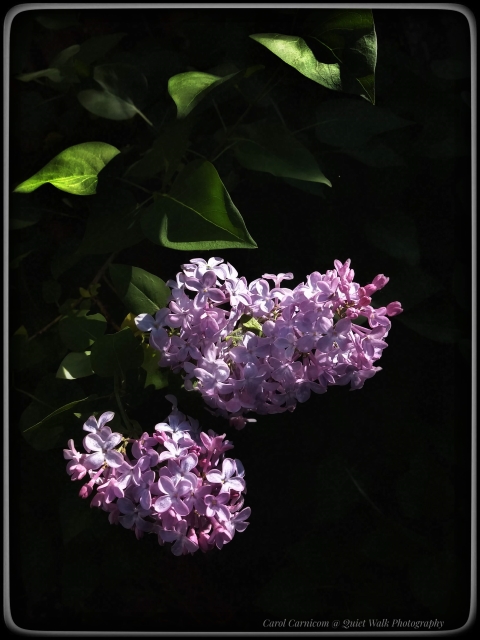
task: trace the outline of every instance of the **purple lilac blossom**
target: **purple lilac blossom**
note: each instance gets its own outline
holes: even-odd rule
[[[266,274],[250,283],[230,264],[217,257],[207,260],[196,258],[183,265],[175,280],[167,281],[172,293],[167,308],[159,310],[155,317],[143,313],[135,319],[138,329],[150,333],[150,345],[160,352],[159,366],[168,367],[183,376],[185,389],[199,391],[212,414],[230,419],[230,424],[239,429],[255,419],[246,417],[251,411],[261,415],[295,410],[297,402],[305,402],[312,393],[324,393],[328,386],[350,384],[351,391],[359,388],[382,368],[375,365],[382,354],[391,325],[389,318],[402,312],[401,302],[395,301],[376,309],[371,304],[373,294],[384,287],[390,279],[383,274],[377,275],[370,283],[363,286],[354,281],[355,274],[349,262],[334,261],[334,268],[323,274],[315,271],[293,289],[281,286],[283,281],[293,279],[293,273]],[[172,446],[164,454],[164,459],[184,455]],[[357,318],[367,319],[368,326],[361,325]],[[267,280],[273,280],[273,289]]]
[[[113,419],[114,412],[104,413],[97,421],[92,415],[85,423],[84,454],[77,451],[73,440],[69,440],[63,456],[67,461],[67,472],[73,481],[88,477],[78,494],[85,499],[91,496],[90,506],[99,508],[108,513],[109,522],[133,531],[138,539],[149,533],[156,533],[159,544],[172,543],[171,551],[175,555],[191,554],[200,549],[205,552],[216,547],[220,549],[234,538],[235,532],[243,532],[249,524],[246,520],[250,514],[250,508],[242,509],[246,489],[244,468],[240,460],[225,457],[225,453],[234,447],[230,442],[213,431],[201,432],[197,421],[178,410],[175,396],[166,396],[173,406],[171,413],[164,421],[157,424],[151,436],[145,431],[139,439],[126,438],[104,426],[105,422]],[[212,273],[214,265],[205,271]]]

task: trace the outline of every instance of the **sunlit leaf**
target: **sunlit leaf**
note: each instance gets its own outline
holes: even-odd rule
[[[57,378],[71,380],[86,377],[93,374],[90,362],[90,351],[80,353],[69,353],[62,361],[57,371],[56,376]]]
[[[249,169],[271,173],[275,176],[320,183],[332,186],[330,182],[321,171],[314,157],[306,147],[281,126],[263,122],[245,126],[239,136],[239,140],[234,147],[236,157],[243,166]]]
[[[93,77],[102,87],[104,91],[90,89],[79,92],[78,98],[83,107],[95,115],[114,120],[127,120],[138,114],[149,124],[153,126],[149,119],[145,116],[135,104],[135,101],[140,100],[145,96],[147,89],[147,82],[145,76],[132,65],[114,64],[103,64],[95,67]]]
[[[123,378],[128,369],[140,367],[143,362],[143,351],[140,342],[134,337],[133,333],[128,327],[117,333],[105,335],[98,339],[92,347],[91,354],[91,365],[94,372],[101,377],[110,377],[118,374]]]
[[[198,160],[189,164],[177,178],[169,194],[160,196],[144,213],[141,223],[145,236],[152,241],[163,246],[180,250],[210,250],[224,248],[256,248],[256,244],[246,229],[243,219],[233,203],[214,166],[210,162]]]
[[[90,195],[95,194],[98,181],[98,175],[110,160],[120,153],[118,149],[109,144],[101,142],[86,142],[68,148],[61,152],[39,171],[16,187],[14,191],[18,193],[30,193],[44,184],[49,183],[63,191],[78,195]]]
[[[152,385],[157,390],[168,386],[168,372],[159,368],[158,363],[160,357],[160,353],[154,349],[147,343],[143,343],[144,360],[141,366],[147,373],[144,386],[147,387]]]
[[[59,334],[62,341],[69,350],[76,351],[85,351],[89,347],[100,337],[105,333],[106,327],[106,321],[103,315],[99,314],[86,315],[86,311],[79,311],[77,315],[67,317],[59,322]]]
[[[339,64],[335,63],[331,64],[319,63],[303,38],[298,36],[270,33],[256,34],[249,36],[254,40],[266,47],[281,59],[308,78],[332,90],[341,91],[342,87]]]
[[[244,72],[238,72],[221,77],[203,72],[195,71],[190,71],[184,73],[178,74],[170,78],[168,82],[168,92],[174,101],[177,107],[177,118],[185,118],[195,107],[209,92],[231,79],[241,76]]]
[[[135,317],[139,314],[132,313],[128,313],[125,317],[120,326],[121,329],[128,327],[129,328],[133,331],[134,335],[140,335],[143,333],[137,327],[135,323]]]
[[[163,280],[156,276],[140,268],[125,265],[113,264],[109,267],[109,272],[116,290],[126,307],[130,312],[136,315],[143,313],[155,314],[160,309],[165,307],[170,296],[171,292]]]
[[[253,34],[250,37],[264,46],[285,62],[310,79],[332,90],[360,94],[371,102],[375,103],[374,74],[376,62],[377,44],[372,13],[371,9],[337,9],[316,12],[317,18],[309,21],[309,33],[305,35],[305,39],[299,36],[274,33]]]
[[[138,111],[134,105],[108,92],[90,89],[79,92],[78,98],[83,107],[95,115],[113,120],[126,120],[130,119],[136,115]]]

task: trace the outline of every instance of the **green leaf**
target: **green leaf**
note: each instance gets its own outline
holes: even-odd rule
[[[124,33],[117,33],[115,34],[109,34],[93,37],[81,44],[77,57],[78,61],[85,65],[90,65],[98,59],[103,57],[119,43],[126,34]]]
[[[343,150],[344,153],[369,166],[381,168],[386,167],[396,167],[405,166],[405,162],[401,156],[397,154],[394,150],[377,140],[371,140],[361,147],[356,149],[347,150]]]
[[[143,351],[141,345],[134,336],[130,328],[126,328],[115,334],[110,334],[103,336],[96,341],[92,347],[91,354],[91,363],[93,371],[98,375],[102,377],[110,377],[118,374],[123,378],[127,370],[133,368],[140,367],[143,362]]]
[[[50,67],[40,71],[18,75],[17,79],[26,82],[37,79],[37,78],[46,77],[56,83],[60,82],[70,75],[68,67],[68,63],[72,57],[78,53],[80,49],[80,45],[72,45],[59,53],[51,63]],[[71,76],[69,79],[73,79]]]
[[[168,82],[168,92],[174,101],[177,107],[177,118],[181,119],[187,116],[204,97],[214,89],[228,81],[243,74],[243,72],[238,72],[222,77],[202,72],[193,71],[178,74],[170,78]]]
[[[47,182],[63,191],[78,195],[95,195],[99,172],[120,152],[112,145],[101,142],[86,142],[67,148],[54,158],[38,172],[15,188],[14,192],[21,193],[30,193]]]
[[[363,100],[347,98],[323,101],[316,109],[317,125],[315,130],[317,138],[322,142],[334,146],[349,149],[361,147],[373,137],[388,131],[399,129],[415,123],[399,117],[388,109],[370,105]]]
[[[242,325],[245,329],[253,332],[258,335],[262,335],[263,331],[263,329],[262,325],[256,318],[252,317],[246,317],[248,318],[244,321],[241,320]]]
[[[92,201],[91,212],[88,218],[84,236],[78,251],[80,255],[95,255],[113,252],[134,245],[144,237],[140,227],[137,212],[137,201],[131,192],[124,189],[116,188],[106,193],[99,193]]]
[[[73,413],[66,411],[62,413],[57,411],[56,415],[47,419],[57,409],[84,399],[86,395],[76,382],[56,379],[53,374],[42,371],[37,384],[31,396],[34,400],[25,410],[20,417],[19,426],[21,433],[28,443],[35,448],[41,450],[49,449],[59,444],[64,446],[65,440],[60,440],[65,428],[77,424]],[[44,421],[47,428],[33,427]]]
[[[334,10],[317,12],[318,18],[309,21],[308,45],[302,37],[275,33],[266,33],[250,35],[252,39],[260,43],[285,62],[310,79],[331,90],[360,94],[371,102],[375,103],[374,77],[377,49],[376,37],[371,9],[336,9]],[[313,47],[319,52],[314,54]]]
[[[59,428],[63,430],[60,423],[64,420],[64,416],[62,414],[69,411],[74,408],[78,410],[84,405],[97,398],[96,394],[91,396],[71,402],[50,413],[41,420],[24,430],[23,434],[30,434],[35,431],[42,429],[51,429],[57,432]]]
[[[171,294],[170,290],[162,279],[140,268],[125,265],[113,264],[109,268],[109,273],[118,294],[129,312],[136,315],[143,313],[148,313],[153,315],[160,309],[166,307],[169,298]]]
[[[131,119],[139,112],[134,105],[106,91],[102,92],[97,90],[90,89],[79,92],[78,99],[83,107],[95,115],[109,119],[118,121]]]
[[[82,353],[70,353],[64,358],[59,367],[56,376],[57,378],[71,380],[89,376],[93,374],[90,362],[90,351]]]
[[[162,196],[144,212],[141,222],[144,235],[153,242],[169,248],[180,250],[211,250],[225,248],[256,248],[256,244],[246,229],[243,219],[232,201],[215,168],[210,162],[198,160],[189,164],[177,178],[169,194]]]
[[[294,68],[308,78],[332,90],[341,91],[342,87],[339,64],[324,64],[317,61],[313,53],[304,40],[298,36],[285,35],[276,33],[250,34],[250,38],[260,43],[285,62]]]
[[[186,120],[174,121],[158,136],[150,150],[137,162],[128,169],[125,176],[143,179],[147,179],[157,176],[161,173],[165,173],[164,184],[168,184],[176,171],[180,162],[188,147],[188,142],[193,123],[192,119]]]
[[[295,188],[299,189],[303,191],[325,199],[326,196],[325,187],[322,187],[320,183],[310,182],[307,181],[288,178],[284,178],[284,182]]]
[[[33,225],[40,221],[42,217],[41,210],[33,206],[21,206],[17,198],[23,199],[22,196],[14,196],[10,202],[10,211],[9,226],[10,230],[19,230]]]
[[[251,170],[267,172],[279,177],[288,178],[325,184],[331,187],[331,183],[321,171],[314,157],[309,150],[305,147],[281,126],[264,122],[244,126],[239,140],[234,148],[236,157],[243,166]]]
[[[115,64],[103,64],[95,67],[93,77],[102,87],[103,91],[90,89],[79,92],[77,96],[81,104],[89,111],[98,116],[114,120],[127,120],[138,114],[150,125],[154,126],[151,122],[137,107],[133,102],[143,99],[147,91],[147,81],[144,75],[131,65]]]
[[[160,356],[160,353],[154,349],[147,343],[143,343],[142,348],[143,346],[144,359],[141,367],[147,372],[147,375],[144,384],[145,388],[151,385],[157,390],[164,388],[168,385],[168,372],[159,368],[158,364]]]
[[[17,79],[24,82],[28,82],[34,80],[44,77],[48,78],[54,82],[60,82],[63,77],[58,69],[54,68],[48,68],[39,71],[17,75]]]
[[[99,314],[86,315],[86,311],[79,311],[77,315],[67,317],[59,322],[59,334],[62,341],[69,350],[82,352],[87,349],[99,338],[105,333],[107,324],[103,315]]]

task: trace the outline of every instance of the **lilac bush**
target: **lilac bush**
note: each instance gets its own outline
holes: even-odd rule
[[[250,283],[229,263],[215,256],[207,261],[198,257],[183,265],[175,280],[167,281],[171,291],[168,307],[159,310],[154,317],[144,312],[134,319],[139,330],[149,333],[149,344],[161,354],[159,364],[183,375],[185,389],[199,391],[213,414],[231,419],[229,423],[240,429],[254,419],[245,417],[250,413],[269,414],[295,410],[297,402],[306,402],[312,393],[325,393],[329,385],[349,385],[352,390],[359,389],[381,369],[376,363],[382,354],[391,325],[389,318],[402,312],[401,304],[396,301],[378,309],[371,306],[372,295],[388,283],[389,278],[379,273],[371,283],[362,286],[354,281],[354,272],[348,259],[345,263],[335,260],[333,269],[323,274],[315,271],[293,289],[281,285],[283,281],[293,279],[293,273],[266,274]],[[369,327],[361,326],[367,320]]]
[[[225,437],[210,430],[206,433],[199,430],[198,422],[180,412],[173,396],[167,396],[174,406],[166,421],[157,424],[152,435],[146,432],[138,439],[127,438],[111,430],[106,424],[114,418],[114,412],[104,412],[97,421],[92,415],[85,423],[83,429],[89,432],[82,441],[86,453],[78,453],[72,439],[68,443],[68,449],[64,449],[64,458],[68,460],[67,471],[73,481],[89,477],[78,493],[83,499],[92,496],[90,505],[108,511],[110,523],[118,523],[127,529],[132,529],[139,540],[146,533],[156,533],[160,546],[167,542],[173,542],[171,549],[174,555],[192,554],[199,549],[205,552],[216,547],[220,549],[233,538],[236,531],[242,532],[246,529],[251,511],[249,507],[243,508],[246,486],[241,461],[224,456],[233,446]]]

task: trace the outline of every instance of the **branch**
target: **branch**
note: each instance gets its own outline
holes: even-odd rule
[[[99,270],[89,285],[88,289],[97,284],[100,280],[108,267],[113,260],[117,253],[118,252],[113,252]],[[38,336],[44,333],[66,316],[65,314],[61,314],[52,321],[29,338],[28,341],[32,340]],[[80,297],[73,301],[71,305],[72,309],[76,307],[85,298]]]

